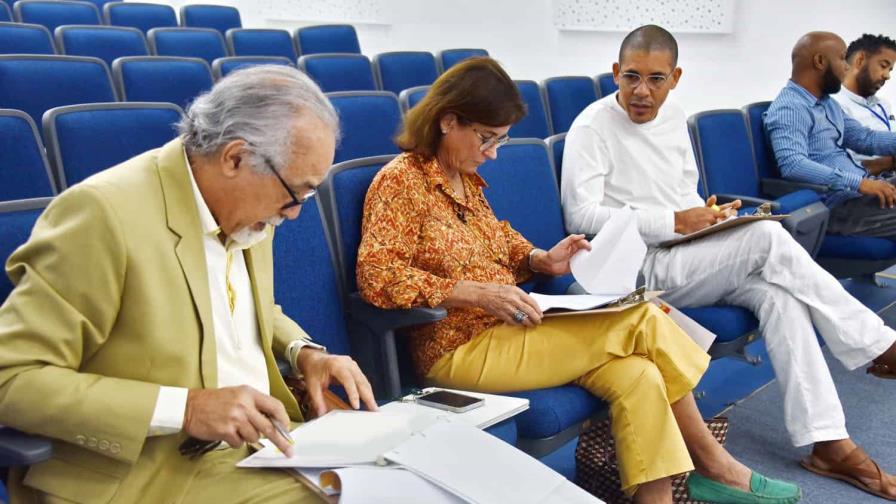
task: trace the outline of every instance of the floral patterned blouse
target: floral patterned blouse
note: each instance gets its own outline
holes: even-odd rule
[[[465,204],[455,193],[435,158],[431,159],[412,153],[404,153],[395,158],[376,175],[367,193],[363,213],[362,236],[357,263],[357,281],[361,295],[370,303],[383,308],[435,307],[445,300],[459,280],[511,285],[525,281],[532,273],[528,267],[528,255],[534,247],[505,221],[497,220],[482,191],[487,185],[479,175],[462,175],[467,198]],[[423,377],[442,356],[467,342],[480,332],[502,322],[482,309],[451,308],[444,320],[410,329],[411,349],[416,370]]]

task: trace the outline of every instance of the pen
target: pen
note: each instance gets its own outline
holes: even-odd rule
[[[268,417],[271,422],[279,434],[288,441],[290,445],[294,445],[295,441],[289,433],[280,422],[275,419],[271,417]]]

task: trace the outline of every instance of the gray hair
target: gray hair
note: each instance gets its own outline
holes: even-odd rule
[[[259,172],[269,173],[265,167],[265,157],[280,171],[289,158],[295,122],[301,116],[312,115],[331,128],[338,143],[340,134],[338,116],[332,105],[316,84],[305,74],[294,68],[282,65],[260,65],[237,70],[220,80],[212,89],[196,98],[189,107],[185,116],[177,126],[187,151],[203,155],[212,154],[233,140],[244,140],[251,157],[249,161],[252,168]]]

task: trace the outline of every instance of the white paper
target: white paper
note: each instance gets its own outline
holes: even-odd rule
[[[338,469],[332,471],[338,476],[341,488],[339,502],[341,504],[464,504],[463,500],[447,491],[435,485],[415,474],[399,468],[378,468],[354,467]]]
[[[618,298],[635,290],[638,274],[646,257],[647,247],[639,233],[635,214],[629,207],[625,207],[614,213],[591,241],[592,251],[581,250],[571,258],[570,263],[572,273],[578,283],[589,293],[595,295],[612,295]]]
[[[717,336],[683,313],[667,303],[658,298],[655,298],[650,301],[658,306],[705,351],[708,351]]]
[[[535,293],[528,294],[535,300],[542,312],[552,309],[565,309],[578,311],[594,309],[616,300],[628,294],[627,293],[616,295],[548,295]]]
[[[440,418],[473,426],[482,429],[488,428],[529,408],[529,400],[524,398],[474,392],[470,391],[430,387],[422,391],[447,390],[484,399],[484,406],[462,413],[456,413],[438,409],[410,402],[393,401],[381,407],[379,411],[398,411],[410,415],[425,415],[430,417],[434,420]]]

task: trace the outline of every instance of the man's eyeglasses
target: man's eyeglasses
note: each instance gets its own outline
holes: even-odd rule
[[[483,152],[492,148],[492,147],[499,148],[510,141],[510,137],[507,134],[499,136],[497,135],[484,133],[472,125],[471,127],[478,137],[480,141],[480,151]]]
[[[281,207],[281,210],[287,210],[302,205],[315,195],[317,191],[314,189],[309,190],[303,197],[299,198],[297,194],[293,191],[279,173],[274,167],[270,159],[265,156],[261,156],[267,167],[277,178],[291,197],[292,201]]]
[[[620,83],[624,86],[631,89],[635,89],[641,84],[642,80],[646,81],[647,87],[650,89],[655,91],[660,89],[665,85],[672,74],[672,71],[667,75],[652,74],[647,76],[646,78],[635,72],[625,72],[620,74]]]

